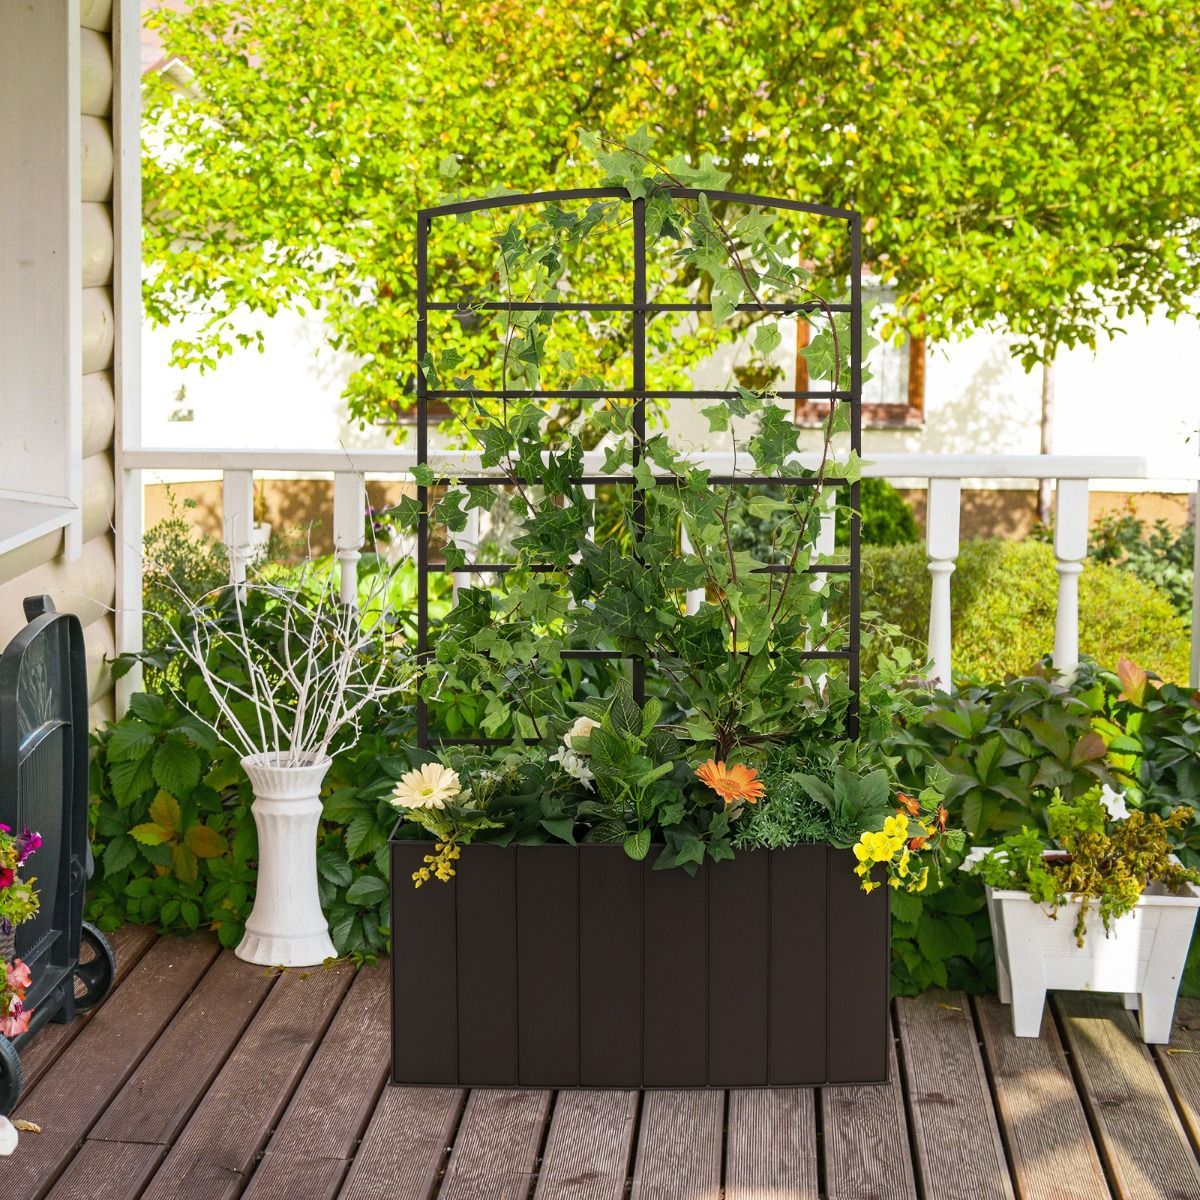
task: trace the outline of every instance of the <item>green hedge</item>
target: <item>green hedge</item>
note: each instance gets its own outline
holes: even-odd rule
[[[1052,548],[1044,543],[981,540],[964,542],[951,583],[954,671],[988,681],[1026,672],[1053,649],[1058,580]],[[1086,563],[1080,582],[1080,650],[1100,662],[1113,663],[1129,657],[1165,679],[1186,682],[1189,668],[1189,630],[1164,591],[1113,565]],[[927,637],[931,581],[924,545],[863,548],[863,606],[902,631],[904,636],[923,646]]]

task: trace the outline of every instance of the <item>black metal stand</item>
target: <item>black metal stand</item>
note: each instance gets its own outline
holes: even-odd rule
[[[105,935],[82,920],[85,887],[94,867],[88,841],[88,744],[86,663],[81,625],[73,614],[58,614],[48,596],[26,598],[24,608],[28,622],[0,656],[0,821],[18,831],[26,827],[41,833],[43,841],[33,860],[41,903],[38,916],[15,929],[13,953],[29,966],[33,978],[24,1002],[32,1014],[28,1031],[14,1039],[0,1038],[0,1116],[11,1112],[19,1097],[23,1080],[18,1051],[47,1022],[66,1023],[104,998],[115,980],[116,960]]]

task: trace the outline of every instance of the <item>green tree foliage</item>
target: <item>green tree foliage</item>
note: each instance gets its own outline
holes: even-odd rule
[[[939,340],[987,326],[1009,330],[1028,365],[1061,346],[1091,343],[1135,313],[1182,313],[1200,286],[1200,255],[1186,223],[1200,207],[1200,160],[1191,149],[1200,114],[1200,27],[1194,6],[1159,0],[1130,5],[1060,0],[890,3],[886,0],[834,0],[816,9],[788,0],[736,5],[727,0],[599,0],[587,6],[456,0],[424,5],[288,0],[249,8],[232,0],[194,0],[181,10],[155,13],[168,49],[195,73],[194,85],[181,96],[163,76],[147,82],[147,315],[161,322],[196,316],[175,346],[176,361],[211,366],[234,347],[262,340],[254,319],[286,308],[321,309],[333,343],[361,360],[346,390],[352,413],[367,420],[403,407],[413,360],[414,212],[449,191],[534,190],[579,177],[572,158],[578,128],[602,126],[620,135],[648,122],[694,162],[710,152],[740,188],[850,205],[866,214],[865,258],[899,296],[895,327]]]

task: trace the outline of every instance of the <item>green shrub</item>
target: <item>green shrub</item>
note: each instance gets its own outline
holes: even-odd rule
[[[1053,650],[1058,581],[1052,548],[1042,543],[982,540],[964,542],[951,583],[954,671],[977,679],[992,680],[1025,673]],[[1080,652],[1108,664],[1129,657],[1167,680],[1186,680],[1189,668],[1189,630],[1164,591],[1112,565],[1086,563],[1080,582]],[[863,548],[863,604],[920,646],[927,638],[931,580],[923,545]]]
[[[894,546],[910,544],[920,540],[920,531],[911,507],[900,492],[885,479],[867,478],[860,482],[860,503],[862,515],[862,545],[881,546]],[[849,544],[849,528],[847,522],[843,521],[838,524],[837,544],[842,547]]]
[[[1092,529],[1090,535],[1090,554],[1096,561],[1112,563],[1161,588],[1169,595],[1181,615],[1190,619],[1193,597],[1195,525],[1176,530],[1161,518],[1151,526],[1132,513],[1102,517]]]

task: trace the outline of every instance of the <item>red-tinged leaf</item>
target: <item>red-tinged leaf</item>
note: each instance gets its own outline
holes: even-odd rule
[[[1077,766],[1102,759],[1106,756],[1107,748],[1102,736],[1098,732],[1093,731],[1081,736],[1072,748],[1071,757],[1072,765]]]
[[[1123,658],[1118,662],[1117,675],[1122,687],[1120,698],[1140,707],[1144,704],[1148,680],[1148,674],[1146,670],[1138,666],[1128,659]]]

